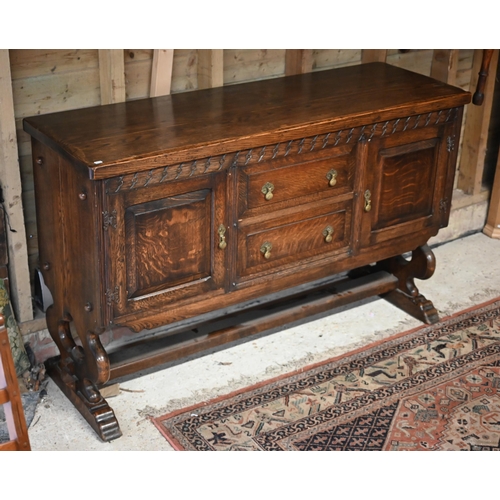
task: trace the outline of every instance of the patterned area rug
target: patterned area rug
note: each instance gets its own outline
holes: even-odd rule
[[[202,405],[185,409],[152,420],[176,450],[324,450],[337,451],[360,450],[455,450],[500,450],[500,299],[496,301],[445,320],[435,325],[422,327],[322,364],[261,384]]]

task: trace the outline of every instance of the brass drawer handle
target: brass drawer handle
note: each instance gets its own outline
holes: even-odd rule
[[[266,242],[260,247],[260,251],[263,255],[265,259],[269,259],[271,257],[271,253],[272,245],[270,242]]]
[[[226,229],[224,225],[222,224],[218,227],[219,243],[218,245],[221,250],[223,250],[227,247],[226,236],[225,238]]]
[[[326,175],[326,177],[329,182],[329,186],[331,187],[335,186],[337,182],[337,177],[338,173],[335,169],[331,169]]]
[[[323,233],[322,233],[325,238],[325,242],[328,243],[332,242],[333,238],[333,234],[334,230],[331,226],[327,226],[323,231]]]
[[[366,212],[370,212],[372,208],[371,199],[371,192],[368,190],[366,190],[364,194],[365,203],[364,204],[364,209]]]
[[[266,200],[268,201],[272,199],[273,198],[273,194],[274,186],[272,183],[268,182],[266,182],[262,188],[261,191],[264,195]]]

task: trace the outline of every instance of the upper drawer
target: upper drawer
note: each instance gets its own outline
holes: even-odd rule
[[[238,175],[238,215],[247,217],[292,206],[319,200],[328,197],[353,192],[354,175],[356,159],[354,146],[349,144],[327,151],[321,151],[312,155],[303,155],[301,162],[297,162],[297,156],[291,161],[286,157],[244,167],[240,171]]]

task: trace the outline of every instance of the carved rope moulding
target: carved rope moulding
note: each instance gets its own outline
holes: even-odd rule
[[[456,116],[457,108],[451,109],[382,122],[378,122],[371,125],[334,131],[328,133],[251,149],[174,164],[141,172],[111,178],[105,181],[106,194],[114,194],[124,191],[142,188],[180,179],[184,179],[225,170],[233,166],[238,167],[256,164],[266,161],[271,161],[286,157],[298,156],[321,149],[328,149],[349,144],[354,144],[358,141],[381,137],[399,132],[447,123],[454,120]]]

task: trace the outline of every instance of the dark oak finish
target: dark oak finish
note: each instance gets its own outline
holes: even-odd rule
[[[52,292],[54,304],[47,312],[48,327],[62,355],[52,363],[52,376],[103,440],[113,439],[121,435],[115,415],[98,390],[112,378],[223,344],[362,297],[380,293],[426,322],[438,320],[431,303],[419,294],[412,280],[431,277],[434,267],[432,252],[424,245],[448,222],[463,106],[470,101],[470,94],[432,79],[380,63],[358,66],[24,119],[24,128],[32,135],[36,193],[41,259],[45,282]],[[137,331],[165,326],[164,343],[149,352],[144,343],[108,356],[98,336],[112,325],[122,325]],[[294,300],[326,286],[324,280],[330,280],[327,295],[306,306]],[[232,317],[233,323],[204,333],[197,327]],[[357,276],[341,282],[339,277],[354,269]],[[257,309],[277,307],[257,320]],[[411,262],[401,260],[400,254],[413,251]],[[252,315],[241,323],[238,314]],[[69,326],[78,334],[75,342]]]
[[[477,82],[476,89],[473,95],[472,102],[476,105],[482,105],[484,100],[484,92],[488,75],[489,73],[489,68],[493,54],[493,49],[483,49],[483,56]]]

